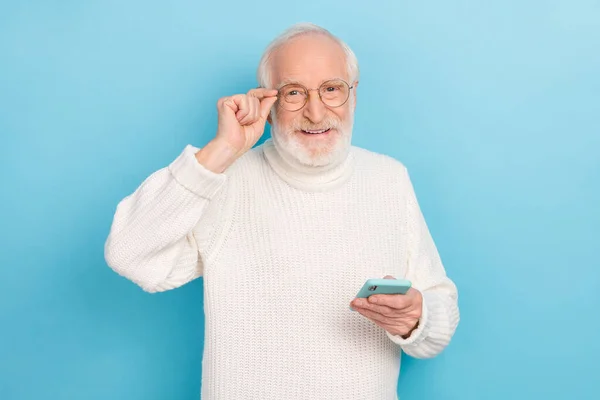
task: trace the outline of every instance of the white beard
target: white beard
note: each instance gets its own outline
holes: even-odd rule
[[[345,159],[350,150],[354,117],[352,112],[347,123],[342,125],[338,120],[330,118],[326,124],[335,127],[337,138],[333,144],[325,142],[315,151],[315,148],[310,149],[301,141],[296,132],[299,129],[298,122],[294,122],[288,127],[282,127],[277,121],[276,115],[275,111],[272,115],[272,122],[271,135],[276,148],[285,159],[295,161],[306,167],[324,167],[337,165]]]

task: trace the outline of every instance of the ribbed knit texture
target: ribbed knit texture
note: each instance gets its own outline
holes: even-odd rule
[[[193,155],[198,149],[189,145],[171,165],[152,174],[138,189],[119,204],[105,249],[106,259],[111,268],[151,293],[175,288],[204,275],[205,339],[201,399],[206,400],[258,399],[263,400],[396,399],[401,350],[414,357],[423,358],[436,356],[449,342],[459,321],[456,287],[446,274],[422,215],[405,167],[394,159],[353,146],[347,160],[335,168],[315,174],[297,170],[280,158],[271,140],[245,154],[223,174],[214,174],[200,165]],[[349,308],[349,304],[367,278],[381,278],[387,275],[408,279],[424,294],[424,309],[419,328],[407,339],[393,336]]]

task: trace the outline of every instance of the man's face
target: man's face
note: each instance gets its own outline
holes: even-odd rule
[[[309,90],[306,104],[300,110],[292,111],[283,108],[280,103],[284,100],[281,92],[272,116],[272,134],[274,141],[279,148],[305,165],[312,166],[324,166],[338,161],[345,156],[350,144],[352,131],[355,102],[356,88],[349,89],[349,99],[340,107],[330,107],[322,102],[317,90]],[[283,85],[293,83],[302,85],[308,89],[318,89],[324,82],[340,78],[353,87],[354,82],[349,82],[345,53],[337,43],[325,36],[312,34],[295,38],[275,51],[272,60],[272,83],[274,88],[280,89]]]

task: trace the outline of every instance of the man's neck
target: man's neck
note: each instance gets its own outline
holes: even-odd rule
[[[348,150],[335,160],[323,166],[310,166],[302,163],[295,157],[287,152],[278,145],[274,139],[269,139],[262,146],[264,156],[269,164],[280,177],[292,186],[302,190],[311,191],[324,191],[333,189],[344,183],[351,176],[354,166],[354,156],[350,145]]]

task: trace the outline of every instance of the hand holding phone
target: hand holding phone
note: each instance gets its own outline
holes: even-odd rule
[[[423,310],[423,298],[420,290],[412,289],[410,281],[403,279],[395,279],[389,275],[382,279],[368,279],[352,301],[350,307],[351,311],[356,311],[393,335],[398,335],[405,339],[409,337],[418,327]],[[378,295],[371,300],[371,295]]]

